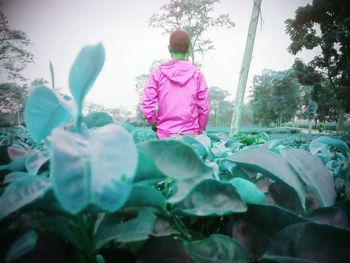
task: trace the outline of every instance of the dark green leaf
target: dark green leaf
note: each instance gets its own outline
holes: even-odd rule
[[[347,215],[345,211],[337,207],[332,206],[334,207],[326,207],[317,209],[311,212],[307,217],[319,223],[326,224],[333,226],[341,227],[342,228],[349,229],[349,220]]]
[[[142,150],[150,155],[153,159],[155,164],[162,173],[166,176],[177,179],[186,179],[201,176],[212,172],[212,168],[205,165],[205,164],[190,146],[180,141],[174,140],[155,140],[139,144],[139,146]]]
[[[248,263],[248,256],[246,252],[242,246],[235,240],[227,236],[219,234],[213,234],[208,238],[204,240],[196,241],[192,242],[184,241],[184,246],[185,250],[196,262],[207,263],[229,263],[233,262],[242,263]]]
[[[146,240],[153,231],[156,220],[156,216],[150,211],[146,209],[142,209],[144,210],[140,210],[137,217],[126,221],[114,220],[113,216],[109,217],[106,221],[101,224],[96,234],[95,239],[95,249],[98,250],[107,243],[113,240],[117,242],[133,242],[137,241]]]
[[[235,188],[231,184],[227,183],[222,183],[218,181],[212,179],[208,179],[201,182],[193,188],[189,195],[183,200],[175,205],[174,209],[178,213],[186,215],[207,216],[220,216],[239,212],[237,213],[245,212],[247,209],[245,203],[241,199]]]
[[[146,186],[134,186],[126,203],[123,208],[123,210],[137,210],[141,208],[153,208],[161,212],[167,212],[166,207],[166,202],[164,197],[161,193],[161,192],[150,187]]]
[[[297,260],[301,259],[314,261],[317,262],[348,262],[350,255],[350,231],[328,225],[313,223],[298,223],[287,227],[280,231],[280,232],[272,241],[263,258],[270,258],[271,256],[284,257],[289,257]]]
[[[343,141],[338,139],[333,138],[326,136],[320,136],[313,140],[310,144],[310,148],[313,147],[314,144],[318,144],[319,143],[327,145],[331,147],[333,147],[341,149],[346,153],[349,151],[349,147],[346,142]]]
[[[241,167],[250,169],[259,172],[261,172],[272,179],[277,180],[288,185],[297,193],[301,203],[304,208],[305,206],[305,193],[302,182],[289,165],[281,156],[273,152],[262,149],[256,148],[254,149],[248,149],[240,151],[235,153],[227,159],[236,163]]]
[[[25,233],[18,238],[11,246],[6,255],[6,263],[9,262],[13,261],[17,259],[26,254],[36,247],[38,236],[36,232],[32,230],[30,230]]]
[[[335,203],[336,194],[334,188],[333,181],[332,177],[329,171],[319,159],[308,152],[302,150],[294,149],[296,150],[281,151],[281,154],[285,160],[289,163],[301,179],[318,198],[322,206],[329,206]]]
[[[105,125],[113,123],[113,118],[108,113],[104,112],[92,112],[83,118],[84,123],[86,124],[88,128],[101,127]]]
[[[45,162],[49,160],[50,156],[48,151],[35,151],[33,154],[28,157],[25,163],[26,168],[29,174],[31,174],[36,175],[41,167]]]

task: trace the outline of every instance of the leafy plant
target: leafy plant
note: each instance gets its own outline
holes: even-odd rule
[[[17,158],[7,160],[0,168],[4,174],[0,188],[0,261],[11,262],[247,262],[347,262],[350,233],[349,226],[350,196],[349,179],[349,144],[335,137],[315,137],[296,135],[277,139],[265,133],[245,134],[229,138],[219,131],[193,137],[187,136],[155,141],[154,132],[147,128],[139,129],[126,124],[120,126],[107,122],[89,129],[82,117],[84,98],[101,70],[104,59],[104,47],[100,44],[83,48],[77,57],[70,74],[70,89],[73,96],[62,95],[47,87],[38,87],[28,99],[25,110],[26,122],[30,136],[35,140],[27,148],[16,155],[14,148],[10,152]]]

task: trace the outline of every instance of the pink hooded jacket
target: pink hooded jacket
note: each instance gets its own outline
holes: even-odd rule
[[[200,134],[205,130],[209,116],[209,105],[208,88],[203,75],[199,70],[188,61],[182,60],[172,60],[167,63],[161,65],[153,69],[145,85],[144,89],[143,98],[140,107],[146,121],[150,124],[156,124],[157,130],[157,135],[160,139],[169,137],[175,134],[183,135],[186,134]]]

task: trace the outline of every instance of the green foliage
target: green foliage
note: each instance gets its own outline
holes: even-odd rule
[[[90,84],[98,76],[89,68],[78,86],[73,99],[59,95],[45,87],[39,87],[28,100],[26,112],[36,109],[26,120],[30,135],[36,138],[37,143],[30,141],[22,130],[14,134],[4,133],[2,138],[8,158],[3,160],[0,167],[1,176],[0,195],[0,241],[8,245],[0,250],[0,261],[20,261],[32,262],[31,256],[48,251],[56,257],[70,258],[72,262],[261,262],[269,261],[294,262],[346,261],[349,257],[350,165],[350,149],[345,137],[315,136],[290,133],[288,129],[260,129],[253,127],[234,137],[227,137],[227,131],[220,129],[193,137],[187,136],[165,140],[156,140],[150,128],[136,128],[127,124],[121,126],[109,124],[89,129],[77,113]],[[45,115],[43,108],[34,104],[46,99],[52,102],[45,114],[51,115],[64,110],[65,114],[58,114],[52,119]],[[83,52],[78,61],[87,61],[90,66],[95,58],[100,62],[103,58]],[[73,123],[66,123],[66,115],[73,116]],[[38,129],[28,122],[36,120]],[[98,46],[89,51],[100,50]],[[14,143],[7,149],[8,142]],[[14,137],[8,140],[7,135]]]

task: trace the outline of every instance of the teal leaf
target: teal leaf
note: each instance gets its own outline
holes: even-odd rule
[[[289,186],[296,192],[303,207],[305,207],[305,191],[303,187],[303,183],[298,176],[292,169],[285,159],[279,155],[273,152],[263,149],[257,148],[252,149],[248,149],[240,151],[235,153],[226,159],[236,163],[240,167],[249,169],[258,172],[260,172],[269,177],[275,180],[277,180]]]
[[[208,152],[208,151],[204,145],[196,139],[195,138],[191,136],[186,135],[182,137],[180,137],[180,139],[181,141],[191,146],[196,153],[201,157],[199,158],[204,158],[207,156]]]
[[[220,216],[235,213],[239,213],[244,212],[248,209],[245,204],[241,199],[235,188],[229,183],[223,183],[212,179],[208,179],[201,182],[193,188],[189,195],[183,200],[174,206],[174,211],[182,215],[209,216]]]
[[[129,197],[123,208],[123,211],[137,210],[141,208],[152,208],[156,210],[157,211],[165,213],[167,212],[166,207],[166,202],[164,197],[161,193],[161,192],[152,188],[148,186],[144,186],[138,185],[140,186],[135,186],[133,187]]]
[[[171,178],[186,179],[195,177],[200,176],[204,174],[211,174],[212,168],[208,167],[200,158],[192,148],[188,145],[180,141],[174,140],[156,140],[142,143],[139,146],[142,150],[150,155],[153,159],[154,163],[161,172],[166,176]]]
[[[12,172],[8,174],[5,177],[3,182],[6,183],[10,183],[16,180],[24,177],[28,175],[28,173],[22,172]]]
[[[313,210],[308,216],[308,217],[316,222],[323,224],[327,224],[332,226],[336,226],[341,228],[350,229],[349,226],[349,220],[347,215],[345,211],[342,209],[335,206],[331,206],[333,207],[324,207]]]
[[[45,86],[40,86],[33,91],[27,101],[24,112],[24,117],[27,129],[34,141],[38,143],[44,138],[51,134],[51,130],[66,123],[71,117],[74,111],[73,108],[69,109],[69,104],[65,102],[63,98],[52,90]]]
[[[113,212],[122,207],[128,198],[132,187],[132,181],[136,170],[137,162],[137,152],[136,147],[130,134],[122,128],[114,124],[110,124],[97,129],[87,137],[58,128],[54,130],[51,139],[51,173],[56,196],[62,206],[68,211],[75,214],[81,211],[87,206],[91,204],[109,212]]]
[[[86,125],[89,129],[102,126],[113,123],[113,118],[108,113],[104,112],[91,112],[91,113],[84,117],[83,120]]]
[[[36,175],[43,164],[49,160],[50,156],[48,151],[38,151],[40,150],[36,151],[28,157],[25,163],[26,168],[29,174],[31,174]]]
[[[51,187],[51,182],[45,178],[32,175],[28,175],[13,181],[5,190],[0,199],[0,219],[1,219],[16,211],[26,205],[42,197]]]
[[[146,240],[153,231],[156,220],[156,216],[150,211],[146,209],[141,209],[138,214],[137,217],[129,220],[124,220],[121,218],[116,218],[112,215],[103,222],[101,224],[97,231],[95,238],[95,249],[98,250],[107,243],[111,241],[122,242],[132,242]]]
[[[11,246],[6,255],[6,259],[5,262],[11,262],[17,259],[26,254],[36,247],[38,236],[36,232],[32,230],[26,232],[17,239]]]
[[[85,46],[84,49],[83,47],[77,56],[71,68],[69,76],[69,87],[77,105],[78,115],[81,115],[82,107],[84,99],[86,95],[90,90],[99,74],[102,69],[105,59],[105,50],[103,45],[100,43],[96,45]]]
[[[242,178],[237,177],[230,180],[229,183],[236,187],[237,190],[244,202],[250,204],[265,204],[266,202],[266,198],[263,192],[253,183],[249,181]]]
[[[154,228],[151,234],[153,236],[160,237],[174,235],[180,235],[179,231],[175,230],[169,222],[165,219],[159,216],[160,217],[157,217],[154,227]]]
[[[332,176],[328,169],[324,165],[321,160],[314,156],[308,152],[302,150],[294,149],[296,150],[281,151],[282,157],[289,163],[300,178],[310,189],[316,196],[320,202],[322,206],[329,206],[334,204],[336,196]]]
[[[233,262],[238,263],[247,263],[249,258],[247,253],[240,243],[233,239],[228,236],[223,235],[219,234],[213,234],[208,238],[203,240],[190,242],[186,241],[183,242],[185,251],[197,262],[206,263],[229,263]]]

